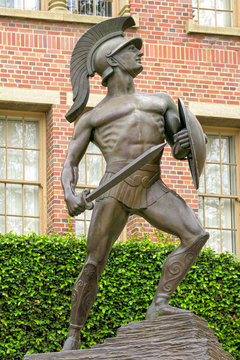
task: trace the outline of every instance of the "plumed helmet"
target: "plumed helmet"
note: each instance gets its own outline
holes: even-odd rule
[[[136,38],[128,39],[124,38],[124,30],[136,24],[131,16],[127,16],[125,17],[111,18],[93,26],[79,39],[72,53],[70,67],[70,71],[73,94],[73,99],[74,103],[66,115],[66,119],[70,122],[75,121],[83,111],[87,103],[89,95],[89,76],[94,76],[95,71],[103,77],[103,85],[113,70],[108,64],[106,56],[111,56],[132,42],[139,50],[143,44],[141,38]]]
[[[98,74],[102,76],[102,83],[105,87],[106,81],[109,76],[113,71],[111,67],[108,63],[107,60],[108,57],[112,56],[128,45],[133,44],[140,50],[142,46],[142,42],[141,38],[136,38],[128,39],[121,36],[119,36],[114,38],[107,41],[100,46],[98,48],[95,52],[94,56],[93,57],[93,62],[95,70]]]

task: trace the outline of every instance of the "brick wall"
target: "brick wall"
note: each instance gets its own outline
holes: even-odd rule
[[[144,70],[135,81],[137,91],[155,92],[162,91],[169,93],[176,102],[179,96],[185,101],[186,105],[193,101],[203,103],[240,104],[239,80],[240,76],[239,63],[240,65],[239,38],[235,38],[206,35],[187,35],[185,31],[185,23],[192,17],[191,0],[153,1],[131,0],[131,12],[139,16],[139,28],[126,31],[128,37],[137,36],[143,37],[143,62]],[[0,17],[0,43],[1,49],[0,60],[1,86],[16,88],[55,90],[60,91],[60,105],[55,105],[46,113],[47,129],[47,193],[48,215],[48,230],[64,231],[68,227],[67,214],[60,182],[60,173],[72,132],[73,126],[68,124],[64,116],[69,107],[67,103],[67,92],[71,91],[69,68],[71,53],[76,42],[89,26],[66,23],[54,23],[23,19]],[[173,188],[197,211],[197,194],[193,187],[187,163],[174,160],[171,155],[170,149],[166,148],[162,168],[162,176],[167,185]],[[132,217],[128,225],[129,234],[134,233],[142,227],[152,232],[152,228],[142,220]],[[99,76],[90,80],[92,92],[98,94],[104,93]]]

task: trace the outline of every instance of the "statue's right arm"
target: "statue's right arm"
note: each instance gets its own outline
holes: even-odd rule
[[[75,188],[77,184],[78,178],[78,165],[84,154],[90,141],[92,128],[89,121],[88,122],[88,117],[83,115],[82,117],[75,126],[72,139],[70,143],[65,161],[63,167],[61,178],[62,185],[64,192],[64,199],[67,205],[69,214],[71,216],[76,216],[85,210],[84,202],[82,197],[76,196],[75,192]]]

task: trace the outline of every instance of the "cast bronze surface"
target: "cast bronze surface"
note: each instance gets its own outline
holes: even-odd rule
[[[86,200],[89,202],[95,200],[95,199],[103,194],[117,184],[122,181],[146,164],[156,157],[166,144],[167,143],[162,143],[162,144],[152,147],[139,156],[137,158],[127,165],[122,169],[112,176],[110,180],[105,183],[101,184],[97,189],[93,190],[90,194],[86,196]]]
[[[191,313],[179,315],[165,316],[153,321],[135,321],[123,326],[118,329],[116,337],[105,339],[103,344],[95,345],[90,349],[85,349],[77,351],[71,351],[63,353],[33,354],[25,355],[24,360],[88,360],[92,359],[99,360],[193,360],[233,360],[232,355],[224,351],[212,329],[208,327],[207,321]]]
[[[87,103],[89,95],[89,76],[93,77],[96,70],[94,63],[94,56],[96,51],[102,44],[111,39],[114,39],[116,46],[118,45],[118,39],[124,38],[124,30],[136,24],[134,20],[131,16],[122,16],[124,17],[111,18],[93,26],[78,40],[72,53],[70,68],[71,81],[73,94],[73,105],[67,113],[66,118],[70,123],[76,120],[83,111]],[[140,48],[142,43],[140,38],[135,39],[139,44]],[[108,50],[111,51],[112,47]],[[130,40],[134,42],[134,39]]]
[[[84,201],[84,196],[76,196],[75,191],[78,181],[78,166],[91,140],[100,149],[106,161],[107,167],[105,178],[109,179],[111,165],[116,163],[129,164],[137,158],[145,151],[163,144],[166,140],[172,149],[173,156],[177,159],[184,159],[189,153],[189,138],[188,131],[183,131],[177,107],[172,98],[167,93],[152,93],[136,92],[133,79],[143,70],[141,59],[143,55],[139,38],[124,38],[123,30],[135,22],[130,17],[100,23],[89,29],[76,44],[84,44],[86,52],[82,52],[78,45],[73,52],[72,69],[75,104],[71,110],[70,122],[83,110],[87,92],[83,80],[95,70],[101,75],[103,84],[107,87],[107,95],[94,109],[84,113],[76,123],[62,172],[62,181],[64,196],[70,216],[77,216],[92,204],[88,201]],[[163,151],[159,151],[136,175],[137,181],[126,181],[119,183],[117,194],[108,192],[102,198],[99,196],[94,206],[87,238],[87,257],[80,273],[73,287],[72,296],[71,319],[68,336],[62,351],[77,350],[80,342],[80,328],[84,326],[90,310],[97,296],[98,280],[105,267],[114,242],[118,239],[130,216],[134,214],[143,218],[156,228],[179,237],[181,242],[164,262],[159,283],[151,305],[147,312],[147,320],[153,320],[162,316],[187,314],[185,310],[168,305],[170,298],[188,272],[209,236],[203,228],[191,207],[177,194],[166,186],[161,179],[156,177],[146,189],[143,185],[145,180],[155,175],[151,168],[160,168]],[[187,118],[186,125],[194,134],[191,152],[198,152],[197,137],[195,133],[198,125],[180,104],[180,113],[183,120]],[[205,154],[200,156],[201,164],[194,164],[196,173],[195,180],[197,186]],[[174,167],[164,173],[167,180]],[[126,203],[126,195],[131,201]],[[115,35],[118,30],[123,33]]]
[[[178,101],[178,105],[181,123],[184,128],[187,128],[188,132],[189,140],[191,151],[189,155],[187,156],[190,169],[194,185],[197,190],[199,187],[199,179],[203,170],[206,157],[206,137],[199,122],[196,117],[192,113],[192,112],[185,107],[183,100],[179,98]]]

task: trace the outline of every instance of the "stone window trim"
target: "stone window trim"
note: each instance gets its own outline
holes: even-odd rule
[[[25,18],[25,19],[40,20],[48,22],[58,22],[77,23],[94,25],[110,18],[108,17],[89,15],[72,14],[71,12],[67,10],[66,4],[66,0],[51,0],[48,4],[48,10],[45,0],[43,3],[42,10],[35,10],[37,11],[30,10],[26,10],[10,8],[0,8],[0,17]],[[116,0],[116,16],[126,16],[130,15],[130,9],[129,0]],[[139,28],[139,18],[137,14],[131,14],[134,19],[136,24],[134,28]]]
[[[224,36],[236,37],[240,37],[240,27],[218,27],[212,26],[200,25],[193,20],[194,19],[189,19],[186,24],[185,29],[187,34],[199,34],[197,33],[209,35]]]

